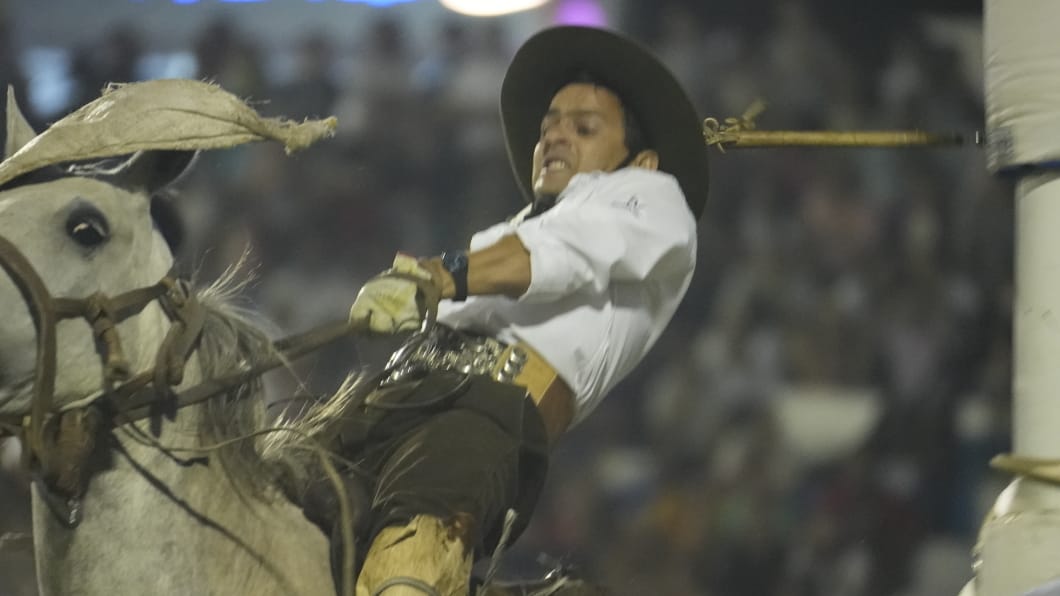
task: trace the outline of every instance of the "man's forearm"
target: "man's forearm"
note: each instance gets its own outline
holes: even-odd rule
[[[529,287],[531,278],[531,265],[529,252],[515,234],[503,237],[492,245],[468,254],[468,295],[503,295],[516,298],[524,294]],[[422,265],[430,271],[439,284],[442,298],[452,298],[455,294],[455,285],[452,277],[442,264],[438,257],[423,260]]]
[[[468,294],[499,294],[515,298],[525,293],[531,282],[531,267],[530,254],[519,238],[515,234],[505,236],[493,245],[469,254],[468,281]]]

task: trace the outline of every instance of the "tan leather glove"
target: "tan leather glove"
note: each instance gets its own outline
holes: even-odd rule
[[[439,292],[429,272],[418,264],[414,257],[399,253],[395,258],[392,268],[371,279],[363,286],[350,310],[349,321],[353,327],[385,335],[413,331],[421,327],[426,316],[433,318],[437,311]]]

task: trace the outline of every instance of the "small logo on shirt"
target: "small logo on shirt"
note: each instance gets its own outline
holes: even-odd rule
[[[640,201],[637,195],[633,195],[622,202],[616,202],[616,205],[624,208],[635,216],[639,217],[642,209]]]

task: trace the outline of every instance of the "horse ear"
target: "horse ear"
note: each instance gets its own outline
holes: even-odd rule
[[[177,209],[173,204],[169,193],[160,193],[151,197],[150,212],[155,225],[169,246],[171,253],[176,254],[183,244],[184,239],[186,235],[184,221]]]
[[[22,113],[17,103],[13,87],[9,85],[7,89],[6,122],[6,139],[3,156],[4,160],[12,155],[34,138],[36,134]]]
[[[108,172],[106,177],[119,186],[143,190],[150,196],[176,181],[189,167],[198,153],[194,151],[170,150],[151,150],[138,152],[112,171]]]

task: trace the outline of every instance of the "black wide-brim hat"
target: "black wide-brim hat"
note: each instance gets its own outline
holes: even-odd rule
[[[575,26],[561,26],[540,31],[527,40],[516,53],[503,80],[500,101],[502,122],[509,159],[519,186],[528,201],[532,201],[532,152],[539,138],[541,121],[555,93],[584,72],[619,95],[625,108],[633,112],[646,137],[646,146],[659,154],[659,169],[671,174],[678,180],[690,208],[697,218],[702,212],[708,193],[708,156],[697,111],[672,73],[645,48],[632,40],[606,30]]]

